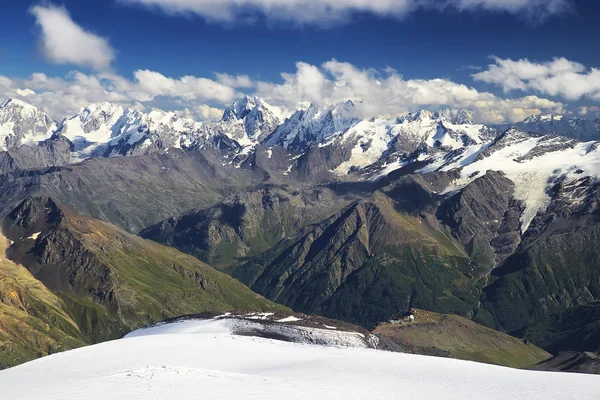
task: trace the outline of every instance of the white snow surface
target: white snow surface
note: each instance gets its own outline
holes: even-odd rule
[[[470,362],[365,349],[316,346],[251,337],[234,336],[222,319],[171,324],[135,332],[126,338],[46,357],[0,373],[0,386],[3,400],[67,400],[84,399],[88,400],[215,399],[223,400],[234,399],[403,399],[418,400],[447,399],[466,400],[471,399],[586,400],[596,399],[600,386],[600,376],[518,370]]]

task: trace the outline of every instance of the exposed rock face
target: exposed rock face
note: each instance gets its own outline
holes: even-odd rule
[[[51,138],[39,143],[35,145],[23,146],[17,147],[4,152],[0,152],[0,174],[5,174],[17,171],[42,169],[51,167],[69,165],[72,161],[72,155],[73,147],[71,142],[60,134],[55,134]]]
[[[581,353],[568,351],[570,352],[563,352],[549,360],[541,363],[531,368],[532,369],[542,371],[565,372],[569,372],[589,374],[600,374],[600,356],[598,353],[590,352],[583,352]]]
[[[515,253],[509,257],[492,273],[494,281],[484,290],[482,305],[491,312],[500,326],[507,331],[530,337],[554,350],[569,349],[563,341],[552,345],[552,341],[570,331],[572,327],[557,323],[556,319],[563,319],[572,309],[575,315],[580,315],[580,306],[599,300],[600,288],[600,273],[594,261],[599,257],[596,244],[600,237],[600,227],[597,209],[598,199],[597,184],[584,179],[577,183],[560,183],[554,188],[553,201],[543,213],[538,214]],[[572,198],[580,198],[579,202],[573,203]]]
[[[467,249],[472,259],[488,271],[495,267],[496,261],[496,250],[491,243],[493,240],[497,247],[514,247],[512,240],[516,239],[510,234],[518,231],[519,225],[515,230],[513,214],[509,209],[514,190],[514,184],[501,173],[491,171],[482,177],[475,180],[458,193],[446,200],[438,212],[438,218],[451,229],[452,235]],[[504,234],[503,238],[498,238],[498,234]]]
[[[223,167],[216,155],[210,151],[186,152],[179,150],[172,150],[167,154],[152,153],[141,157],[123,157],[88,160],[80,164],[35,171],[13,173],[0,180],[0,201],[5,215],[21,201],[29,196],[46,196],[66,204],[89,216],[106,220],[134,232],[171,216],[196,208],[213,204],[240,188],[253,187],[261,178],[248,171],[231,167]]]

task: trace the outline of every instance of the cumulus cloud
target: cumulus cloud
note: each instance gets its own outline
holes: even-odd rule
[[[20,97],[33,104],[45,108],[51,116],[58,119],[72,115],[81,107],[93,102],[108,101],[142,110],[157,107],[168,111],[177,110],[182,114],[206,121],[217,121],[222,115],[222,109],[245,94],[260,96],[274,106],[292,110],[305,101],[313,101],[323,104],[333,104],[353,99],[357,105],[357,112],[361,117],[384,116],[395,116],[422,108],[434,111],[447,107],[458,107],[474,110],[479,121],[494,123],[520,121],[529,115],[552,111],[561,113],[564,107],[562,103],[533,95],[515,98],[505,98],[445,79],[405,79],[391,67],[380,70],[359,68],[349,63],[332,60],[318,66],[302,62],[297,62],[295,71],[282,73],[279,82],[253,81],[244,75],[236,76],[216,73],[216,80],[204,77],[188,76],[176,78],[166,76],[156,71],[144,70],[135,71],[132,79],[108,72],[88,74],[77,71],[69,73],[66,77],[50,77],[42,73],[36,73],[25,79],[11,79],[0,76],[0,97]]]
[[[582,64],[562,58],[556,58],[551,61],[543,62],[533,62],[527,59],[513,60],[494,57],[494,64],[489,65],[487,70],[473,75],[474,79],[501,87],[506,93],[514,90],[529,91],[535,91],[545,95],[562,97],[568,100],[578,100],[584,97],[600,100],[600,70],[593,68],[589,69]]]
[[[205,104],[202,104],[192,109],[184,109],[184,115],[201,120],[202,121],[214,122],[218,121],[222,118],[224,111],[223,109],[216,108]]]
[[[29,89],[16,89],[15,92],[20,96],[25,97],[37,94],[33,90]]]
[[[10,87],[12,84],[12,80],[4,76],[0,75],[0,87]]]
[[[0,98],[16,97],[43,108],[55,119],[61,119],[74,114],[82,107],[94,102],[107,101],[142,110],[146,108],[150,108],[159,103],[167,108],[180,109],[182,105],[192,110],[195,114],[203,119],[213,120],[218,112],[213,108],[207,110],[199,106],[208,102],[227,105],[243,95],[233,88],[207,78],[188,76],[175,79],[167,77],[157,72],[145,70],[135,71],[133,80],[111,73],[86,74],[76,70],[63,77],[50,77],[43,73],[35,73],[25,79],[0,79]]]
[[[590,116],[588,115],[594,116],[598,116],[599,107],[595,106],[582,106],[578,108],[577,113],[581,116]]]
[[[234,87],[206,78],[190,76],[186,76],[176,79],[167,77],[155,71],[143,70],[139,70],[134,73],[136,83],[134,92],[129,92],[134,96],[139,93],[137,100],[142,101],[148,101],[153,99],[157,96],[163,96],[177,98],[182,98],[188,100],[215,100],[223,103],[227,103],[233,101],[237,95]]]
[[[401,18],[414,11],[421,9],[444,11],[451,9],[461,12],[466,11],[488,11],[524,14],[537,18],[543,18],[569,9],[572,0],[120,0],[127,3],[135,3],[154,8],[158,8],[170,14],[196,14],[210,21],[223,22],[254,21],[257,16],[270,21],[290,21],[302,24],[318,24],[323,25],[345,22],[361,12],[383,17]]]
[[[232,75],[224,73],[216,73],[217,81],[227,86],[238,88],[250,88],[254,86],[254,82],[246,75]]]
[[[74,22],[65,8],[50,4],[44,6],[40,5],[32,7],[29,11],[35,16],[37,25],[41,28],[40,42],[45,56],[51,61],[60,64],[70,64],[91,67],[98,70],[103,70],[108,68],[115,56],[115,52],[106,39],[84,29]]]
[[[332,60],[319,67],[301,62],[297,63],[297,73],[282,73],[283,83],[257,82],[256,94],[277,105],[293,108],[299,103],[305,101],[315,101],[332,104],[348,100],[356,101],[358,110],[363,117],[390,115],[398,115],[421,108],[438,109],[444,107],[461,107],[475,111],[479,120],[487,122],[515,122],[528,116],[550,110],[560,112],[564,108],[562,103],[534,96],[509,99],[500,98],[490,92],[481,92],[471,87],[444,79],[418,79],[406,80],[392,68],[381,71],[370,69],[360,69],[351,64]]]

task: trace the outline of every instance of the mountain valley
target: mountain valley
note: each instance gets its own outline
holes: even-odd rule
[[[3,234],[14,243],[5,250],[12,269],[9,287],[24,287],[14,277],[36,282],[42,292],[29,294],[57,312],[51,321],[29,306],[19,308],[33,319],[29,326],[45,338],[36,355],[119,337],[132,330],[167,318],[206,311],[290,309],[353,323],[372,330],[399,311],[414,308],[458,316],[529,341],[556,355],[562,351],[599,351],[598,305],[600,294],[597,243],[600,224],[597,207],[600,170],[600,134],[592,121],[544,117],[530,118],[512,127],[475,124],[472,113],[464,110],[419,111],[395,118],[359,118],[352,101],[331,105],[312,104],[287,114],[259,98],[246,97],[227,109],[220,123],[201,123],[158,110],[145,113],[106,103],[90,105],[63,122],[54,122],[42,110],[13,99],[0,106],[0,212],[4,219]],[[40,328],[40,320],[56,329],[56,334]],[[1,304],[15,307],[8,299]]]

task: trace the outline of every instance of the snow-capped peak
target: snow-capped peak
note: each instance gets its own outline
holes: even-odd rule
[[[24,144],[34,144],[49,138],[56,127],[55,123],[42,109],[20,100],[16,99],[8,99],[1,104],[0,111],[0,151],[18,147]]]
[[[229,107],[225,111],[221,122],[215,127],[217,131],[237,141],[243,145],[252,145],[261,141],[270,134],[280,125],[283,120],[280,110],[270,105],[261,98],[245,96],[244,98],[234,103]]]
[[[434,114],[434,119],[443,119],[453,124],[458,125],[473,124],[473,120],[474,116],[473,112],[467,110],[461,109],[443,109]]]
[[[257,105],[262,105],[262,101],[256,97],[245,96],[244,98],[240,100],[235,102],[225,110],[222,120],[224,121],[239,120],[244,119],[251,111],[257,107]]]
[[[0,107],[1,108],[5,108],[11,106],[15,106],[20,107],[24,109],[34,109],[38,108],[34,106],[21,100],[13,98],[8,98],[10,99],[5,100],[1,106]]]
[[[281,125],[276,130],[267,140],[267,144],[277,144],[287,148],[296,148],[300,149],[305,148],[313,143],[325,141],[330,137],[345,132],[353,125],[361,120],[355,116],[357,115],[355,104],[351,101],[344,102],[332,105],[324,105],[313,102],[306,110],[298,110]]]
[[[427,110],[418,110],[413,116],[414,119],[417,120],[433,119],[434,115],[433,113]]]
[[[564,117],[560,114],[541,114],[537,115],[532,115],[526,118],[523,122],[524,123],[534,123],[543,122],[562,121]]]

